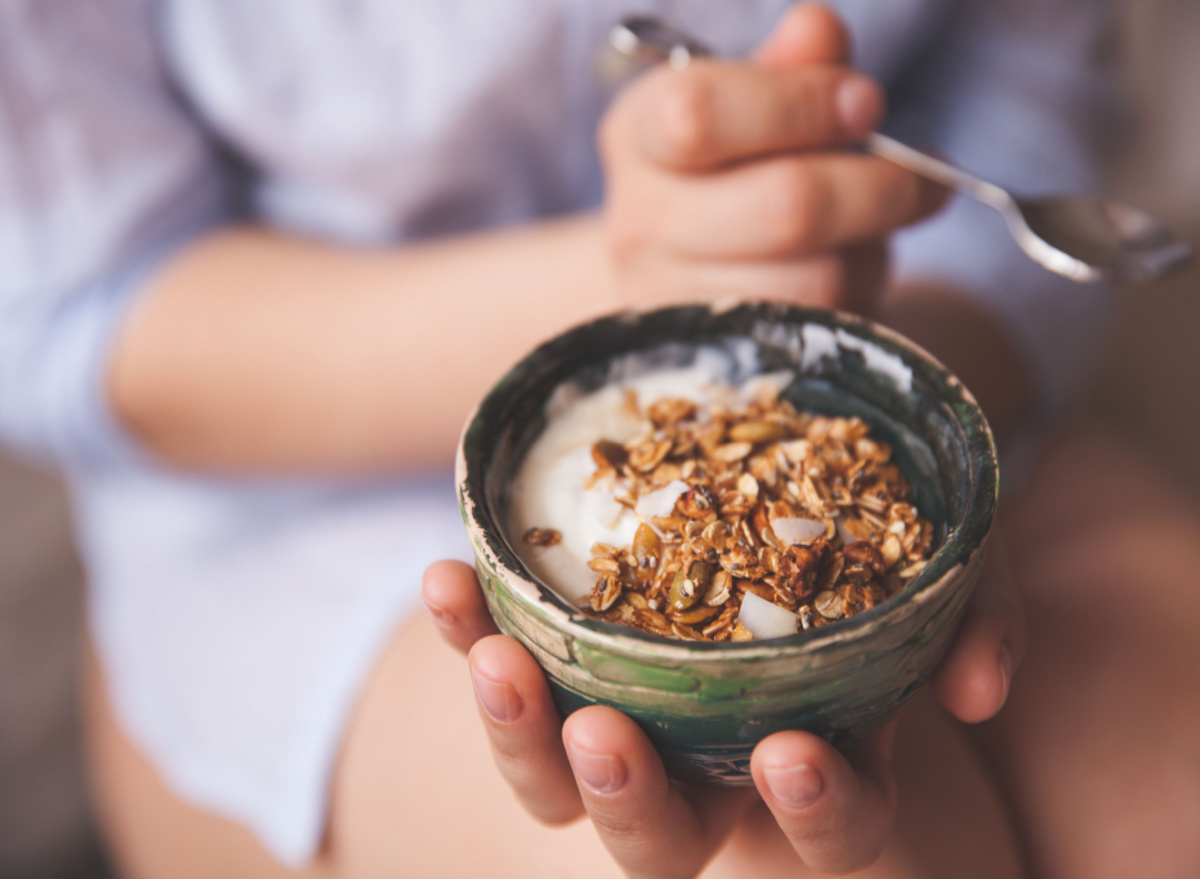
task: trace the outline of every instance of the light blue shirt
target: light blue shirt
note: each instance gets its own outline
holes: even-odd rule
[[[174,250],[208,229],[242,219],[352,243],[389,244],[594,207],[603,195],[593,130],[611,93],[595,72],[595,54],[612,22],[634,11],[661,14],[730,55],[744,54],[769,31],[784,0],[307,0],[0,0],[0,434],[15,447],[56,462],[69,476],[91,585],[90,622],[120,720],[177,792],[244,823],[284,862],[303,864],[319,842],[331,765],[351,706],[382,645],[415,600],[421,570],[433,557],[466,554],[448,480],[407,478],[375,484],[204,479],[163,468],[126,436],[107,407],[101,382],[115,331],[138,302],[145,278]],[[856,62],[886,82],[893,102],[887,128],[911,142],[932,145],[970,169],[1024,191],[1095,188],[1087,144],[1108,100],[1103,73],[1095,65],[1106,5],[1098,0],[844,0],[836,2],[856,36]],[[1030,359],[1047,413],[1066,407],[1090,366],[1105,324],[1101,298],[1048,275],[1019,255],[998,218],[974,204],[956,203],[935,220],[896,237],[895,264],[900,276],[954,283],[1007,325]]]

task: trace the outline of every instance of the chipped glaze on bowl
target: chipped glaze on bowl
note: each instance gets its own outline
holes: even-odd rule
[[[688,306],[602,318],[562,334],[529,354],[493,388],[471,417],[460,441],[456,475],[459,500],[488,606],[499,627],[529,649],[545,671],[559,709],[565,714],[592,703],[620,708],[643,727],[676,777],[730,784],[747,784],[752,747],[765,736],[784,729],[808,729],[842,748],[856,744],[885,724],[926,680],[949,646],[980,569],[996,505],[998,473],[993,437],[981,409],[956,377],[918,346],[886,328],[847,314],[768,303],[749,303],[726,309]],[[753,344],[761,371],[792,369],[798,376],[783,394],[798,406],[832,415],[860,415],[893,448],[921,510],[938,529],[938,548],[924,569],[897,595],[873,609],[823,627],[783,638],[739,643],[679,642],[588,618],[534,578],[517,557],[504,531],[506,488],[526,449],[545,423],[544,404],[554,389],[567,380],[598,388],[614,356],[675,344],[672,356],[681,357],[692,345],[743,346]]]

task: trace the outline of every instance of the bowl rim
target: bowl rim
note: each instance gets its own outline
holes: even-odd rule
[[[863,639],[906,618],[966,580],[962,573],[980,564],[997,507],[999,470],[994,435],[975,398],[957,376],[921,346],[894,330],[857,315],[772,302],[740,301],[734,303],[688,304],[607,314],[574,326],[537,346],[507,371],[469,415],[461,435],[456,457],[456,487],[462,516],[478,563],[484,559],[512,596],[561,635],[604,650],[672,662],[704,663],[729,658],[748,659],[776,657],[781,653],[815,653],[836,644]],[[746,308],[764,320],[799,327],[814,323],[834,331],[841,330],[894,354],[938,392],[934,396],[949,408],[966,441],[969,468],[979,471],[961,523],[950,529],[925,568],[896,597],[872,609],[820,628],[776,638],[738,642],[705,642],[670,639],[588,617],[530,572],[508,542],[502,520],[489,509],[482,456],[473,446],[479,439],[480,421],[536,361],[572,346],[572,342],[615,322],[630,329],[648,319],[668,319],[673,312],[694,314],[700,308],[717,317]],[[956,560],[939,577],[923,577],[936,558]],[[613,356],[650,346],[631,345]],[[966,418],[955,405],[965,406]]]

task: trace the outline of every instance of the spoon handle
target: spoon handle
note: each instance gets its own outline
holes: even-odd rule
[[[975,176],[882,134],[876,132],[869,134],[864,143],[866,150],[871,153],[960,192],[1002,211],[1011,206],[1013,200],[1007,192],[998,186]]]

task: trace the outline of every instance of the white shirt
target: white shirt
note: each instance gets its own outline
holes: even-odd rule
[[[13,445],[56,462],[69,475],[91,587],[90,623],[120,721],[177,793],[249,826],[281,861],[298,866],[310,858],[320,838],[331,766],[351,706],[383,644],[413,604],[426,562],[467,552],[447,475],[369,483],[207,479],[165,469],[125,435],[106,405],[101,382],[114,332],[141,294],[144,279],[171,252],[205,230],[239,218],[355,243],[394,243],[593,207],[603,195],[593,131],[610,95],[593,62],[611,23],[632,12],[658,13],[729,55],[744,55],[771,29],[785,0],[286,0],[0,0],[0,434]],[[1088,129],[1106,100],[1103,78],[1091,64],[1104,15],[1100,1],[834,0],[855,34],[858,64],[886,82],[893,100],[887,128],[912,142],[932,145],[970,169],[1024,190],[1089,188]],[[1008,325],[1034,365],[1047,412],[1064,406],[1088,368],[1104,323],[1098,297],[1042,272],[1019,255],[998,218],[973,204],[957,203],[935,220],[896,238],[897,271],[957,284]]]

